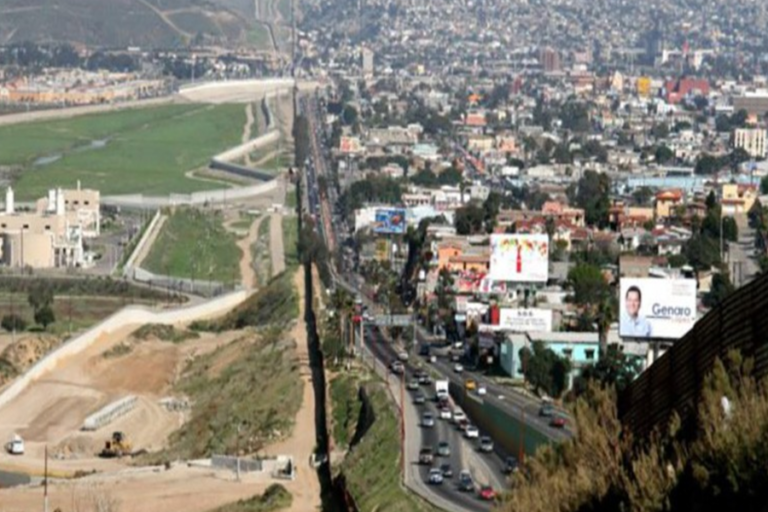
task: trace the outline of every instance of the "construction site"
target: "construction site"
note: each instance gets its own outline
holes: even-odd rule
[[[237,287],[210,300],[192,296],[185,306],[127,306],[97,325],[53,348],[23,373],[0,387],[0,444],[10,446],[0,452],[0,473],[30,478],[28,485],[4,488],[0,477],[0,512],[27,511],[42,505],[46,471],[48,476],[47,499],[50,510],[91,510],[95,501],[117,502],[121,511],[153,512],[174,509],[204,512],[263,492],[278,481],[293,495],[290,510],[303,512],[319,508],[320,488],[311,460],[314,447],[314,405],[303,316],[304,277],[294,264],[286,265],[292,241],[283,238],[292,211],[281,207],[286,201],[286,182],[278,176],[276,186],[259,196],[220,204],[222,226],[235,237],[240,257]],[[210,417],[211,388],[252,377],[242,373],[244,360],[252,367],[264,366],[265,388],[276,395],[274,404],[257,399],[250,417],[238,420],[234,433],[222,434],[226,442],[217,445],[208,431],[193,443],[198,423],[230,423],[227,414]],[[260,331],[256,326],[240,328],[210,328],[217,322],[224,327],[228,318],[255,301],[257,305],[270,300],[259,295],[279,286],[295,306],[283,307],[277,333]],[[161,232],[165,213],[142,235],[130,264],[140,266]],[[211,101],[239,101],[246,87],[205,90]],[[243,396],[217,399],[222,409],[243,401]],[[281,407],[281,396],[294,397],[291,407]],[[277,120],[291,120],[280,105]],[[278,379],[266,370],[285,373]],[[275,419],[276,410],[289,417]]]

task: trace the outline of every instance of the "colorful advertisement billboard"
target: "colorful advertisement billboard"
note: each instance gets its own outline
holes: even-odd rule
[[[548,278],[549,255],[548,251],[549,239],[546,234],[492,234],[491,239],[490,276],[495,281],[527,282],[546,282]]]
[[[362,146],[359,137],[340,137],[340,144],[339,148],[342,153],[347,154],[353,154],[358,153],[362,151]]]
[[[406,211],[403,209],[380,209],[376,211],[373,229],[374,233],[387,234],[404,234],[406,230]]]
[[[631,338],[664,339],[678,339],[687,333],[696,322],[696,281],[692,279],[656,279],[652,278],[640,279],[623,278],[620,282],[620,336]]]
[[[526,309],[508,308],[501,308],[500,313],[499,326],[507,330],[514,332],[551,332],[553,323],[553,314],[552,310],[530,308]]]

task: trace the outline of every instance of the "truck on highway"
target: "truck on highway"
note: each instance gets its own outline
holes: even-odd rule
[[[443,399],[447,399],[449,396],[449,380],[435,380],[435,387],[436,395],[438,400]]]

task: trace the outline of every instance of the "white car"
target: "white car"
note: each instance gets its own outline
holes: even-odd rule
[[[458,423],[463,420],[466,420],[466,416],[464,412],[458,409],[455,409],[452,414],[453,422]]]
[[[481,385],[480,384],[477,388],[477,391],[476,391],[478,395],[485,395],[487,394],[487,390],[485,386]]]
[[[407,361],[409,358],[408,354],[406,352],[402,351],[398,353],[398,359],[401,361]]]
[[[18,435],[14,435],[13,439],[7,443],[5,447],[7,452],[12,455],[23,455],[25,452],[24,442],[22,438]]]
[[[439,416],[441,419],[445,419],[450,421],[452,418],[452,414],[451,410],[447,407],[444,407],[439,410]]]
[[[435,421],[433,415],[430,413],[424,413],[422,417],[422,427],[429,428],[431,428],[435,426]]]
[[[454,372],[457,373],[462,373],[464,369],[462,364],[457,363],[457,364],[454,365]]]
[[[476,427],[472,425],[468,425],[464,433],[465,437],[469,439],[470,438],[478,438],[479,436],[479,429]]]
[[[443,474],[441,469],[437,468],[432,468],[429,472],[428,480],[430,484],[438,484],[436,485],[442,484],[444,479]]]

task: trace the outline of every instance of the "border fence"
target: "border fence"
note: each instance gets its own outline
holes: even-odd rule
[[[754,375],[758,379],[768,375],[768,274],[764,274],[733,293],[719,306],[707,314],[619,396],[618,408],[620,420],[638,437],[645,437],[656,429],[665,427],[673,411],[680,415],[684,428],[694,425],[704,379],[711,370],[716,359],[724,360],[728,352],[735,349],[745,357],[751,357],[755,360]]]

